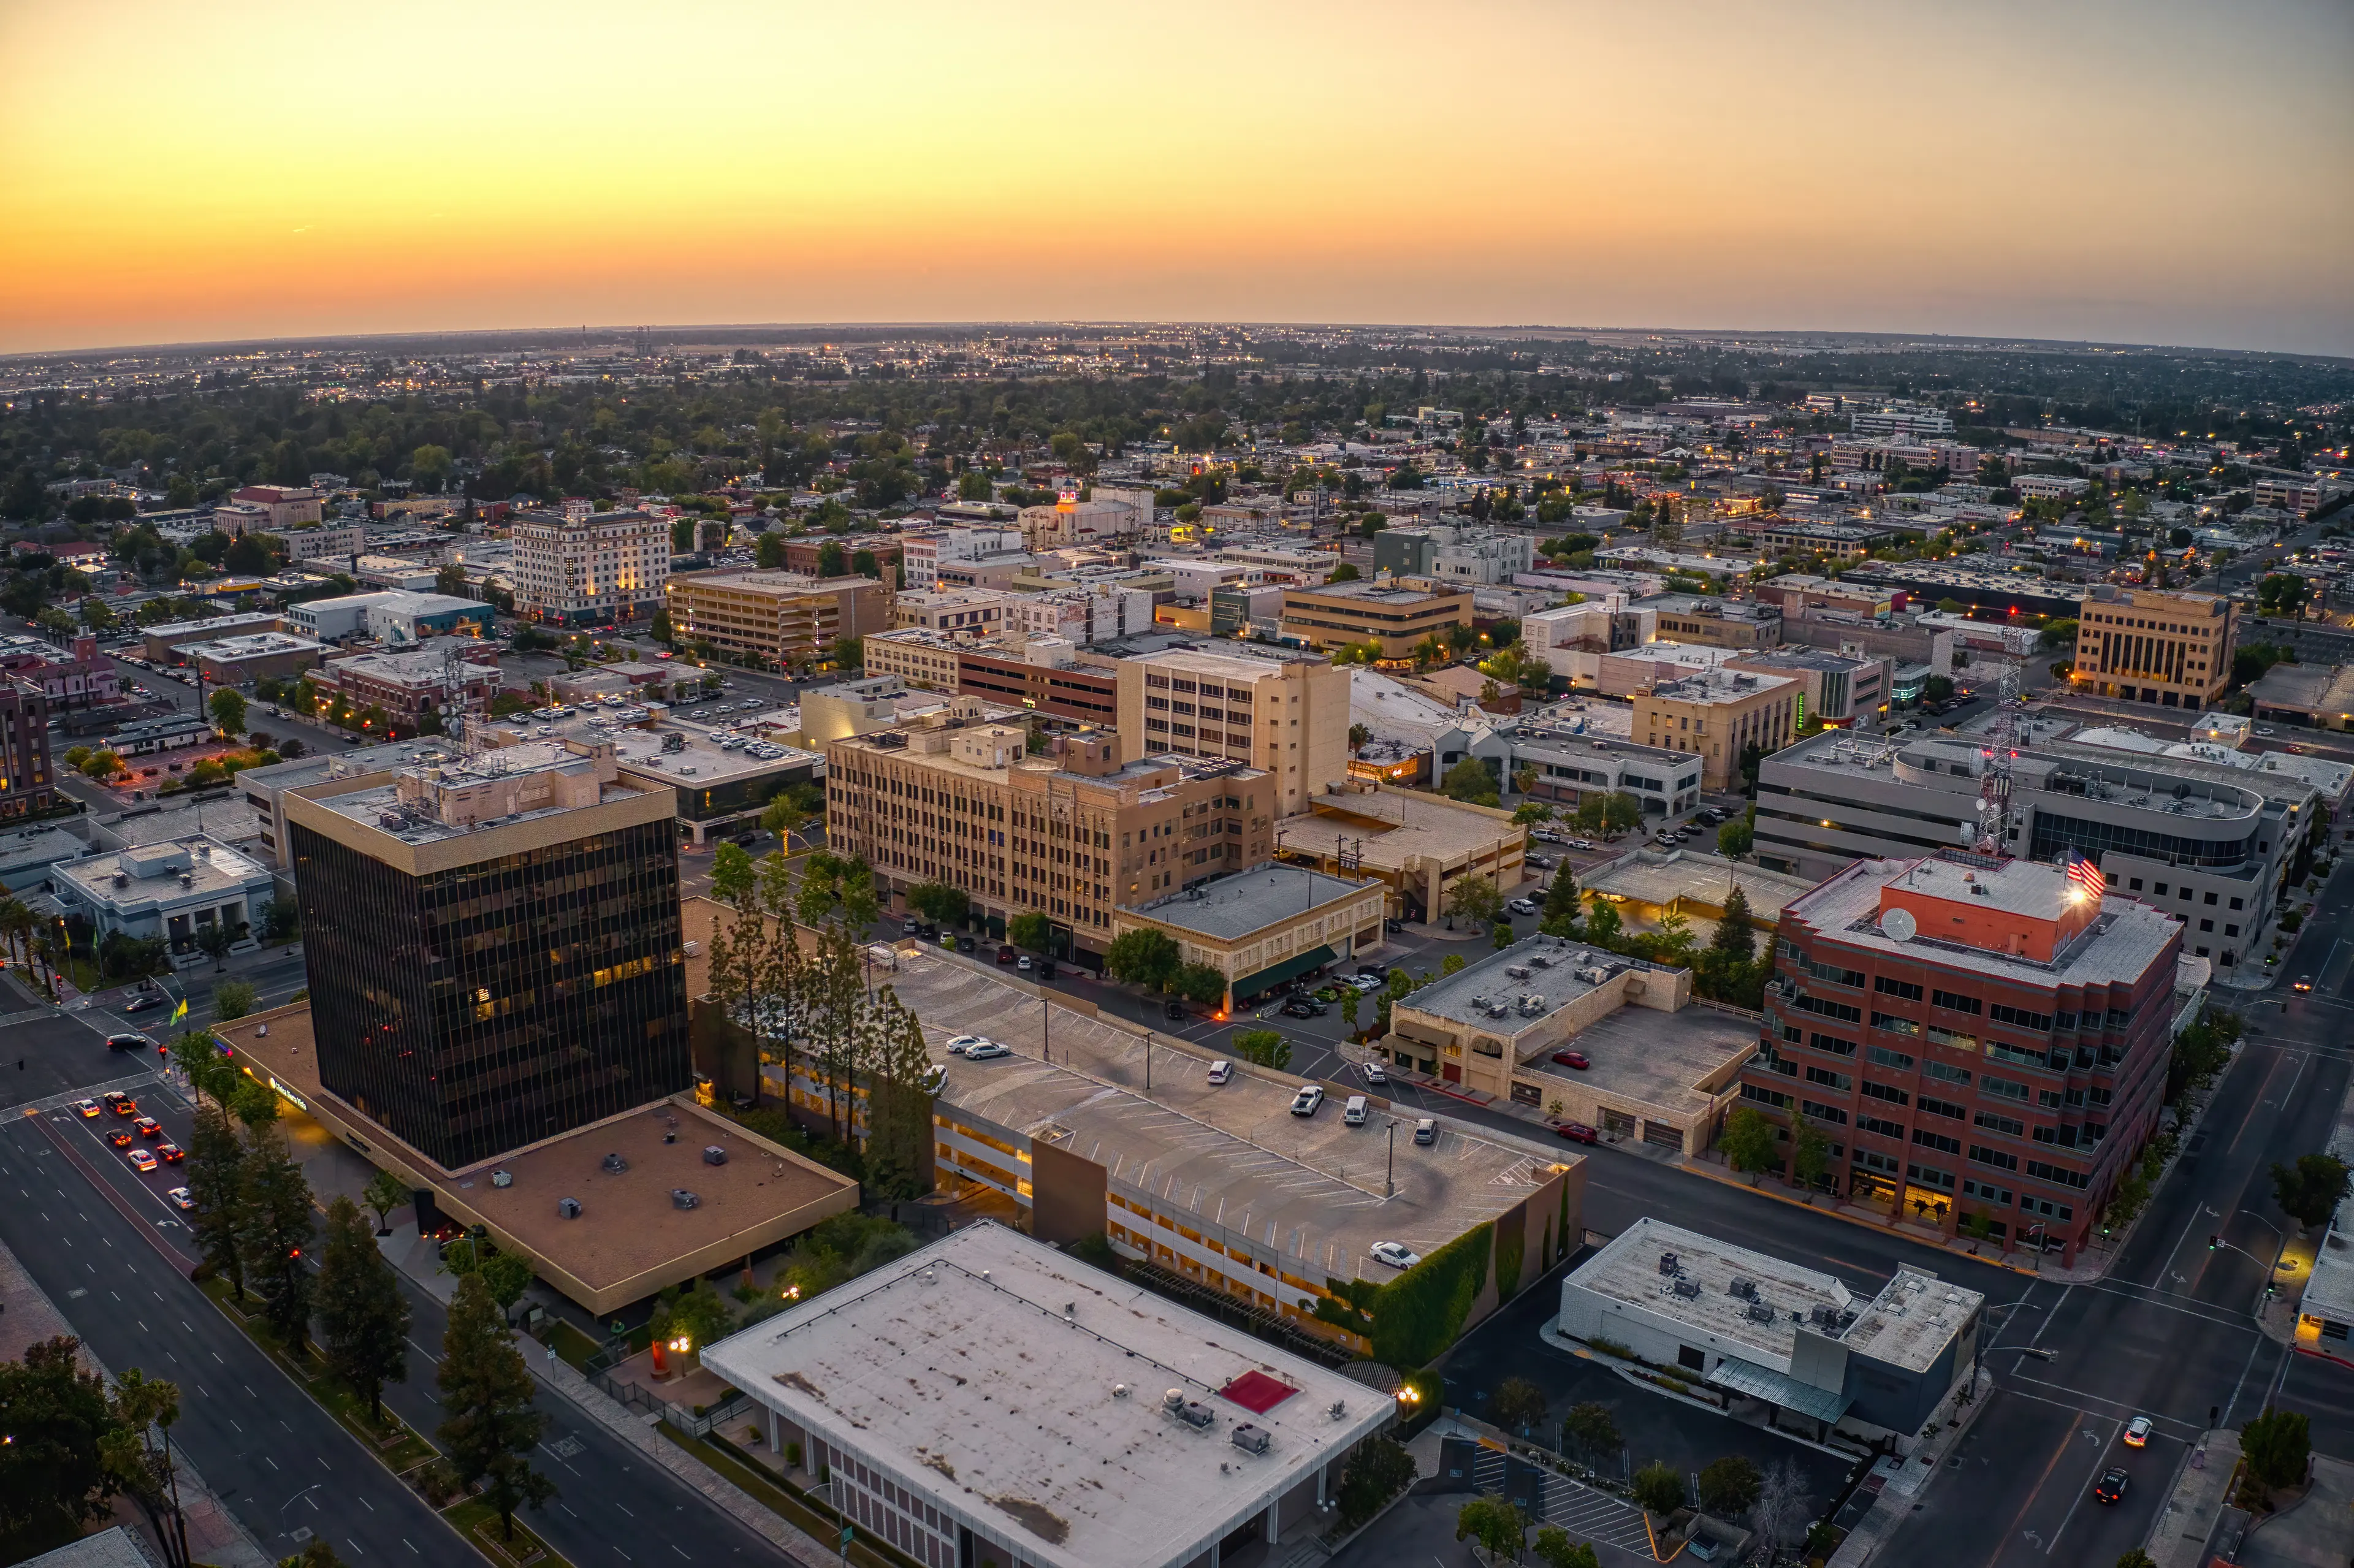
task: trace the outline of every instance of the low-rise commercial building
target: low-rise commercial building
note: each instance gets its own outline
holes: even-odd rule
[[[284,621],[279,611],[228,614],[196,620],[159,623],[143,629],[144,656],[154,662],[174,663],[181,662],[178,651],[191,643],[213,641],[229,636],[255,635],[281,630]]]
[[[284,614],[287,630],[319,641],[342,644],[366,638],[390,643],[415,643],[438,636],[461,635],[481,637],[492,624],[495,612],[489,603],[445,595],[401,589],[384,590],[303,601],[289,606]]]
[[[178,650],[179,657],[200,671],[205,680],[220,685],[247,686],[260,679],[290,679],[321,663],[331,650],[322,642],[283,632],[260,632],[185,644]]]
[[[1755,531],[1763,549],[1773,555],[1823,555],[1838,560],[1861,560],[1873,549],[1895,537],[1892,530],[1861,524],[1813,522],[1776,517]]]
[[[1228,981],[1220,1010],[1227,1012],[1300,976],[1375,952],[1383,946],[1388,889],[1376,881],[1332,876],[1295,864],[1269,864],[1215,877],[1114,913],[1114,937],[1140,927],[1160,930],[1178,944],[1184,962],[1204,964],[1218,970]]]
[[[2285,663],[2273,665],[2248,688],[2256,718],[2296,724],[2316,728],[2343,731],[2354,726],[2354,665],[2328,663]]]
[[[90,919],[100,940],[118,932],[133,939],[162,939],[176,965],[186,966],[208,961],[203,943],[207,929],[228,933],[230,951],[249,951],[258,946],[260,907],[273,896],[274,879],[269,868],[221,843],[199,838],[93,854],[54,866],[49,879],[62,908]]]
[[[1781,614],[1770,604],[1691,594],[1659,595],[1632,602],[1628,609],[1651,613],[1653,635],[1663,641],[1726,650],[1751,651],[1773,648],[1781,641]]]
[[[1387,528],[1374,536],[1374,566],[1398,578],[1428,577],[1447,584],[1495,585],[1511,582],[1516,575],[1533,569],[1535,537],[1532,534],[1480,527],[1437,525],[1426,528]]]
[[[943,588],[898,593],[893,603],[895,625],[900,629],[917,629],[957,638],[992,638],[1006,630],[1007,605],[1015,596],[996,590]]]
[[[2000,571],[1975,566],[1874,560],[1861,563],[1842,573],[1841,582],[1892,592],[1903,590],[1917,604],[1934,607],[1951,601],[1974,619],[1999,621],[2016,617],[2028,621],[2036,617],[2069,617],[2076,614],[2079,591],[2075,585],[2051,580],[2030,571]]]
[[[1688,751],[1634,743],[1628,738],[1631,713],[1574,698],[1500,725],[1471,743],[1471,753],[1494,763],[1500,779],[1531,770],[1535,773],[1531,797],[1565,808],[1575,809],[1591,795],[1633,794],[1648,815],[1677,815],[1700,804],[1703,758]]]
[[[1767,755],[1788,744],[1795,732],[1803,690],[1797,681],[1782,676],[1716,669],[1659,682],[1633,698],[1632,736],[1646,745],[1702,758],[1702,789],[1724,792],[1736,787],[1744,756],[1752,747]]]
[[[450,723],[460,711],[485,712],[504,685],[495,648],[468,639],[456,639],[445,649],[353,654],[329,660],[310,672],[309,677],[317,698],[330,703],[339,695],[355,711],[379,708],[395,735],[413,733],[429,714],[438,722]]]
[[[2077,609],[2078,630],[2073,680],[2098,695],[2199,711],[2213,705],[2230,683],[2238,632],[2237,606],[2231,597],[2122,588],[2102,583],[2088,589]]]
[[[1689,1375],[1725,1397],[1735,1414],[1762,1406],[1767,1422],[1819,1442],[1835,1431],[1866,1443],[1909,1450],[1944,1402],[1976,1372],[1986,1297],[1906,1264],[1868,1301],[1834,1276],[1644,1216],[1564,1278],[1555,1332],[1589,1344],[1607,1340],[1649,1364]]]
[[[1447,797],[1353,778],[1332,785],[1310,801],[1310,813],[1279,823],[1277,847],[1286,860],[1338,874],[1368,875],[1387,887],[1394,916],[1419,921],[1448,917],[1456,911],[1455,889],[1465,876],[1485,876],[1507,895],[1525,879],[1526,828],[1503,810],[1454,800]]]
[[[1371,644],[1379,647],[1383,658],[1405,658],[1416,644],[1434,635],[1444,642],[1454,627],[1472,624],[1474,598],[1469,588],[1416,588],[1379,579],[1285,589],[1279,632],[1285,641],[1320,650]]]
[[[751,656],[781,668],[799,668],[832,661],[839,640],[890,630],[894,624],[894,588],[885,583],[860,576],[823,578],[785,572],[737,571],[690,574],[670,578],[665,588],[673,635],[688,642],[708,642],[725,653]]]

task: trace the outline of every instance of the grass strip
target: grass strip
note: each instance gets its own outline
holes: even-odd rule
[[[462,1499],[442,1511],[442,1517],[493,1562],[508,1568],[571,1568],[571,1563],[517,1519],[513,1521],[511,1541],[503,1533],[497,1511],[478,1499]]]
[[[658,1432],[824,1546],[837,1542],[842,1522],[832,1510],[810,1502],[758,1466],[706,1440],[689,1437],[664,1420],[655,1425]],[[861,1568],[921,1568],[911,1560],[858,1527],[848,1558]]]

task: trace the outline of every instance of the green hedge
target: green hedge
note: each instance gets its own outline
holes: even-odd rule
[[[1475,1300],[1486,1284],[1495,1240],[1493,1224],[1483,1224],[1435,1251],[1398,1278],[1381,1287],[1373,1304],[1372,1340],[1375,1359],[1397,1368],[1421,1368],[1437,1357],[1460,1335]]]
[[[1525,1206],[1514,1209],[1503,1218],[1503,1230],[1495,1245],[1496,1278],[1500,1301],[1510,1299],[1518,1291],[1525,1251]]]

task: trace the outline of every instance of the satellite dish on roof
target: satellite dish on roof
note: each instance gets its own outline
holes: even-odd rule
[[[1881,916],[1880,927],[1884,936],[1899,942],[1905,942],[1914,938],[1917,933],[1917,923],[1912,912],[1898,906],[1888,910]]]

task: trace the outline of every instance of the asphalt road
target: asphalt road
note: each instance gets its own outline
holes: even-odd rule
[[[0,1196],[14,1187],[18,1197],[0,1204],[0,1235],[96,1355],[116,1372],[134,1364],[182,1384],[184,1416],[174,1434],[192,1464],[274,1557],[298,1550],[287,1532],[307,1526],[355,1563],[461,1561],[466,1550],[439,1518],[233,1328],[186,1277],[195,1256],[185,1225],[161,1194],[182,1180],[177,1166],[142,1177],[102,1139],[116,1118],[90,1121],[60,1107],[15,1118],[0,1132]],[[559,1486],[559,1498],[525,1520],[580,1568],[665,1562],[781,1563],[781,1554],[592,1421],[567,1397],[543,1390],[537,1403],[550,1419],[535,1464]],[[107,1054],[95,1029],[76,1017],[58,1016],[0,1027],[27,1063],[19,1075],[37,1101],[122,1083],[127,1059]],[[440,1303],[403,1277],[413,1313],[408,1382],[387,1390],[387,1403],[405,1420],[429,1435],[440,1421],[431,1364],[446,1323]],[[192,1119],[188,1107],[153,1074],[128,1086],[173,1141],[187,1145]]]

